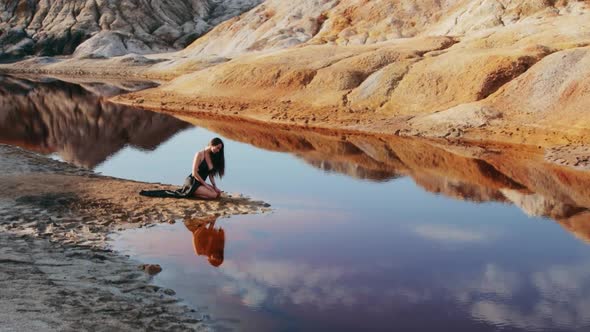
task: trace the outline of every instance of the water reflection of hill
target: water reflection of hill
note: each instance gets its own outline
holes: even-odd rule
[[[108,102],[106,97],[134,89],[145,87],[145,83],[110,84],[86,82],[81,85],[54,80],[36,81],[29,79],[0,76],[0,142],[19,146],[42,153],[55,153],[65,160],[81,166],[93,168],[128,144],[143,149],[152,150],[182,129],[187,128],[189,124],[167,115],[145,111],[140,111]]]
[[[226,120],[199,119],[198,124],[231,139],[247,143],[265,149],[292,153],[314,166],[358,178],[382,181],[402,176],[409,176],[425,190],[458,199],[479,202],[495,201],[515,204],[527,214],[552,218],[581,238],[590,241],[590,173],[543,162],[543,152],[534,147],[518,146],[484,146],[454,145],[390,136],[377,136],[296,130],[292,128],[279,129],[253,123],[237,123]],[[188,122],[192,119],[182,118]]]

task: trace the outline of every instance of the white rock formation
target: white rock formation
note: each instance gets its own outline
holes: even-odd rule
[[[42,0],[38,1],[22,0],[0,0],[0,58],[15,58],[27,55],[62,55],[75,53],[76,56],[93,57],[106,57],[131,53],[148,53],[179,50],[221,22],[257,5],[262,0],[177,0],[173,1],[127,0]]]

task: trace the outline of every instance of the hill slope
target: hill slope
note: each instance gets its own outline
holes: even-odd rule
[[[488,138],[526,142],[526,137],[553,136],[546,142],[561,143],[583,140],[585,130],[590,129],[590,115],[583,106],[590,102],[587,79],[590,75],[590,2],[534,0],[519,1],[479,0],[422,1],[419,6],[412,1],[366,1],[358,0],[285,2],[269,0],[250,11],[220,25],[178,54],[190,59],[225,56],[227,60],[179,77],[158,88],[122,97],[128,104],[140,99],[143,105],[172,109],[197,110],[208,109],[265,121],[438,137]]]
[[[220,22],[249,9],[260,2],[259,0],[234,0],[226,1],[204,0],[151,1],[145,0],[60,0],[54,1],[6,0],[0,2],[0,58],[16,58],[26,55],[41,55],[50,56],[76,53],[79,56],[103,56],[108,57],[130,53],[144,53],[163,52],[181,49]]]

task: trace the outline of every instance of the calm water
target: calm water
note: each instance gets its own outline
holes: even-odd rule
[[[217,183],[227,192],[240,192],[273,204],[274,213],[209,220],[180,220],[175,224],[128,231],[114,236],[113,247],[145,262],[162,264],[164,270],[153,280],[156,284],[176,290],[178,296],[207,313],[206,320],[221,331],[590,331],[590,249],[583,226],[587,224],[587,175],[542,165],[529,168],[516,162],[474,160],[407,140],[387,141],[353,137],[331,137],[193,119],[191,124],[165,115],[110,105],[94,90],[63,82],[35,82],[3,78],[1,87],[0,142],[8,142],[83,165],[108,175],[150,182],[181,183],[190,168],[193,155],[213,136],[220,136],[226,142],[227,176]]]

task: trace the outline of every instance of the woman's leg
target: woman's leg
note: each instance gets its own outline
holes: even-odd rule
[[[194,196],[199,198],[206,199],[215,199],[219,197],[220,196],[217,192],[206,187],[202,185],[195,190]]]

